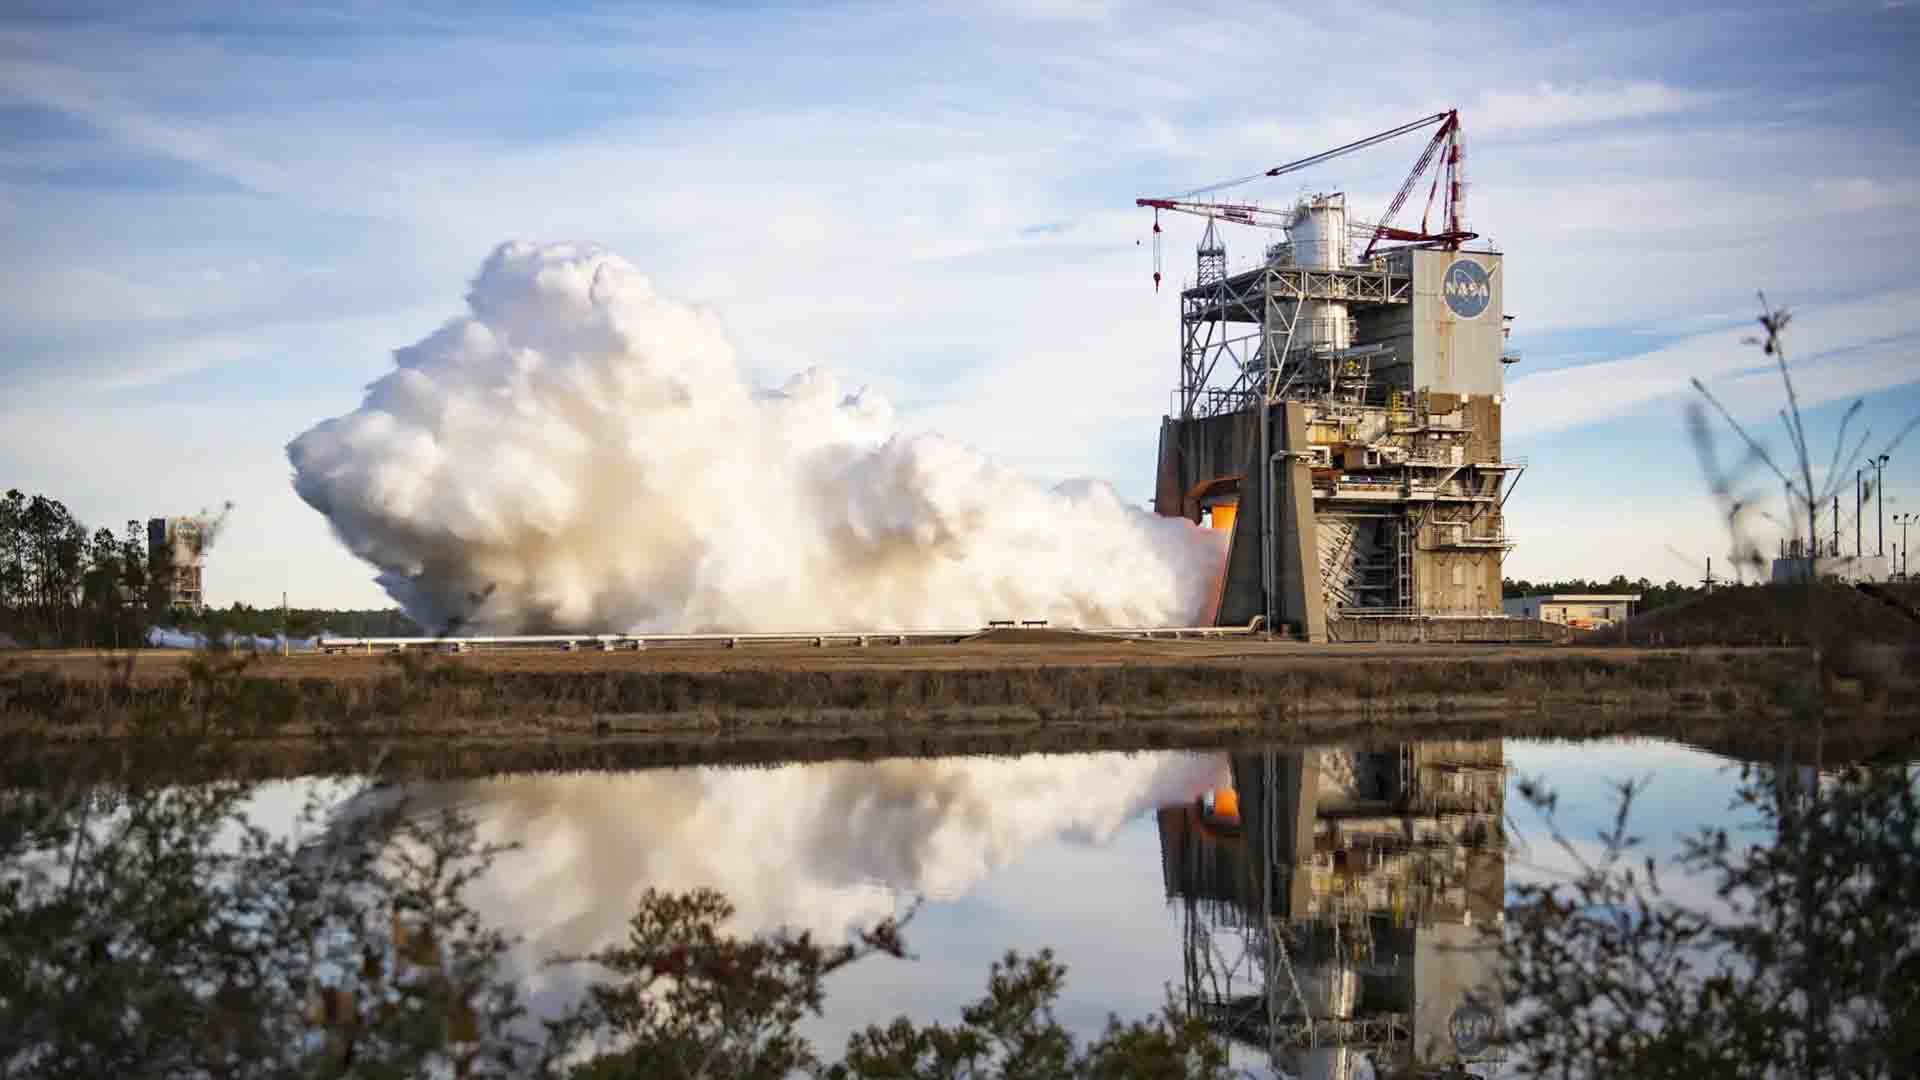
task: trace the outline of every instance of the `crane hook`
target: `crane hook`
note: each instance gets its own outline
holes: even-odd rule
[[[1153,278],[1155,293],[1159,291],[1162,279],[1162,230],[1159,218],[1160,211],[1157,207],[1154,212],[1154,222],[1152,227],[1153,243]]]

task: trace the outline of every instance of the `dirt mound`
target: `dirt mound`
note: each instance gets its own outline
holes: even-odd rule
[[[1708,595],[1637,616],[1627,623],[1597,631],[1583,639],[1590,642],[1675,646],[1710,645],[1749,646],[1794,646],[1811,644],[1814,640],[1894,644],[1920,644],[1920,622],[1897,605],[1845,585],[1825,584],[1814,587],[1810,596],[1805,585],[1768,585],[1724,587]]]
[[[1920,583],[1912,582],[1889,582],[1862,586],[1861,591],[1900,608],[1916,620],[1920,622]]]
[[[1115,639],[1099,635],[1059,629],[1002,627],[990,629],[962,640],[968,643],[998,645],[1002,644],[1065,645],[1112,645]]]

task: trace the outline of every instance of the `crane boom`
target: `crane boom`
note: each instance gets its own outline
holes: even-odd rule
[[[1136,206],[1154,209],[1154,281],[1157,290],[1161,280],[1161,231],[1158,213],[1168,210],[1264,228],[1286,228],[1288,213],[1254,204],[1201,201],[1198,197],[1266,178],[1279,177],[1315,166],[1437,124],[1438,128],[1377,225],[1373,226],[1363,259],[1371,258],[1380,240],[1456,245],[1475,236],[1463,227],[1464,203],[1460,118],[1457,109],[1439,112],[1325,151],[1279,165],[1259,173],[1219,182],[1169,197],[1136,198]],[[1418,231],[1395,227],[1391,223],[1444,146],[1448,147],[1439,167],[1448,175],[1442,229],[1438,232],[1426,232],[1428,218],[1440,185],[1440,173],[1436,172],[1428,200],[1428,210]]]
[[[1203,202],[1180,199],[1140,198],[1135,200],[1137,206],[1183,213],[1263,228],[1282,229],[1287,227],[1287,212],[1248,203],[1225,203]]]
[[[1163,210],[1183,213],[1268,229],[1283,229],[1288,226],[1284,212],[1249,203],[1232,203],[1200,202],[1177,198],[1143,198],[1136,199],[1136,206],[1154,209],[1155,214],[1152,232],[1153,243],[1154,285],[1157,293],[1162,279],[1162,233],[1158,214]]]
[[[1418,232],[1393,228],[1391,223],[1433,161],[1437,151],[1452,140],[1456,146],[1459,123],[1457,111],[1436,114],[1441,123],[1382,217],[1362,256],[1363,261],[1370,258],[1380,239],[1416,240],[1439,239],[1455,242],[1472,237],[1459,228],[1459,213],[1456,205],[1458,186],[1452,183],[1448,186],[1446,228],[1441,234],[1426,234],[1427,215],[1423,214],[1422,229]],[[1450,152],[1443,165],[1451,173],[1459,160],[1456,150]],[[1429,212],[1440,178],[1436,172],[1434,187],[1428,194]]]

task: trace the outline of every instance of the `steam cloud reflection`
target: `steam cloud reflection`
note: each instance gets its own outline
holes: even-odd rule
[[[585,952],[615,939],[648,886],[680,890],[708,886],[724,892],[738,909],[732,931],[747,934],[784,926],[834,938],[893,914],[912,897],[953,900],[1039,842],[1101,844],[1121,826],[1158,806],[1186,801],[1223,781],[1224,765],[1219,756],[1082,754],[1001,759],[947,759],[791,765],[768,769],[700,768],[606,775],[520,775],[411,787],[404,792],[409,806],[425,811],[452,805],[472,816],[485,842],[518,845],[498,863],[473,898],[480,912],[524,937],[521,954],[537,996],[566,993],[574,977],[538,963],[552,954]]]

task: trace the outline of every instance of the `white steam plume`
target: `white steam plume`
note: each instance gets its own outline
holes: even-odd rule
[[[474,624],[493,631],[670,631],[970,627],[998,618],[1046,618],[1058,625],[1190,624],[1206,613],[1225,542],[1209,531],[1127,506],[1106,483],[1079,480],[1048,491],[945,437],[897,432],[889,403],[865,390],[844,395],[830,372],[811,368],[776,391],[757,391],[745,382],[715,316],[662,297],[625,259],[589,246],[508,243],[489,256],[467,296],[469,312],[395,355],[397,369],[372,385],[361,408],[303,433],[288,446],[297,493],[327,518],[348,548],[381,570],[378,580],[410,614],[432,626],[467,612],[473,595],[494,588]]]
[[[1035,845],[1060,838],[1104,845],[1130,819],[1159,806],[1182,803],[1227,780],[1224,754],[1033,755],[1016,759],[940,759],[793,765],[773,769],[703,768],[578,775],[516,775],[379,790],[359,797],[348,813],[362,813],[404,798],[411,814],[456,807],[475,822],[484,843],[513,845],[473,892],[476,909],[523,940],[518,959],[532,978],[536,998],[563,1000],[578,990],[576,972],[541,968],[541,961],[557,953],[584,953],[615,941],[646,889],[719,888],[737,908],[729,931],[747,935],[785,926],[835,940],[897,912],[906,898],[958,899]]]

